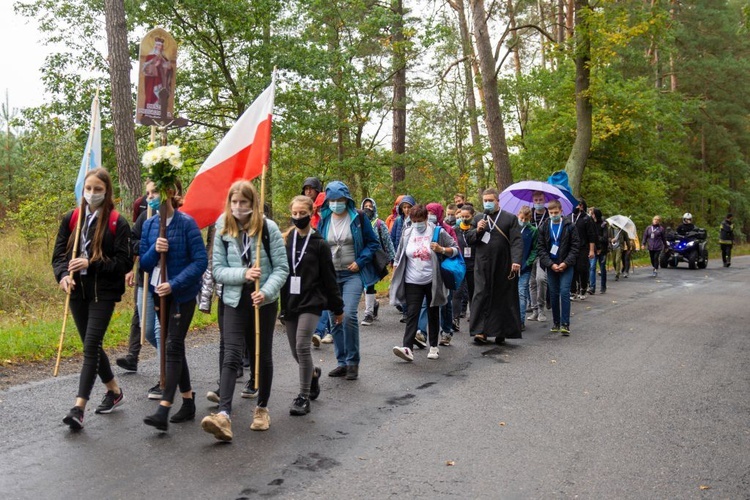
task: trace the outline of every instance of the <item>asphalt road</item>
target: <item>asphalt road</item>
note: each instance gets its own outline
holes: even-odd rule
[[[664,270],[656,281],[641,268],[628,279],[610,283],[608,292],[574,304],[570,338],[548,333],[549,323],[530,323],[523,338],[503,347],[470,345],[465,327],[451,346],[441,348],[439,361],[426,360],[426,351],[418,351],[414,364],[403,363],[390,352],[404,333],[394,308],[381,306],[381,319],[371,327],[362,327],[362,361],[359,381],[326,378],[325,373],[335,365],[331,345],[314,352],[323,368],[322,394],[307,417],[289,417],[288,408],[297,391],[297,369],[281,329],[275,338],[275,379],[270,403],[271,429],[266,432],[249,431],[254,401],[235,399],[234,442],[222,445],[200,429],[199,420],[215,408],[204,397],[215,386],[218,345],[198,347],[188,352],[199,411],[196,422],[171,426],[167,434],[158,433],[141,422],[156,405],[144,396],[159,374],[155,359],[142,364],[137,374],[118,374],[128,402],[110,415],[93,415],[93,408],[104,393],[101,384],[95,388],[82,432],[73,433],[60,421],[74,401],[78,376],[50,379],[0,392],[0,497],[5,498],[283,498],[385,498],[398,496],[428,498],[750,498],[750,288],[750,258],[737,258],[729,270],[712,261],[707,270]]]

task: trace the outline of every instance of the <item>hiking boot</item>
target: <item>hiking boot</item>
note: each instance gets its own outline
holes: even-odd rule
[[[330,371],[328,374],[329,377],[344,377],[347,373],[347,367],[345,366],[337,366],[337,367]]]
[[[168,431],[168,418],[170,407],[159,405],[155,413],[144,418],[144,424],[154,427],[159,430],[164,431]]]
[[[120,393],[116,395],[113,391],[108,390],[102,400],[100,404],[95,411],[96,414],[107,414],[111,413],[114,409],[122,404],[124,400],[124,395],[122,390],[120,388]]]
[[[129,354],[125,356],[116,359],[116,365],[128,371],[137,372],[137,366],[138,362],[136,358]]]
[[[183,402],[181,407],[179,411],[174,414],[169,420],[172,423],[182,423],[190,420],[194,420],[196,411],[195,400],[195,392],[192,392],[192,398],[183,398]]]
[[[328,333],[321,339],[321,343],[326,344],[332,344],[333,342],[333,336],[329,333]]]
[[[290,408],[290,415],[297,416],[302,416],[310,413],[310,399],[301,394],[299,394],[294,400]]]
[[[258,391],[255,387],[255,381],[251,377],[246,383],[241,393],[241,397],[248,399],[256,398],[258,395]]]
[[[162,390],[160,385],[161,384],[157,382],[153,387],[149,389],[147,395],[148,399],[153,400],[161,400],[162,398]]]
[[[321,337],[319,333],[315,332],[312,337],[312,340],[311,340],[313,347],[318,348],[320,347],[321,341]]]
[[[553,324],[552,329],[551,327],[550,332],[555,333],[560,332],[560,325],[556,324]]]
[[[425,349],[427,346],[426,338],[423,332],[422,332],[418,330],[415,337],[414,343],[421,349]]]
[[[81,430],[83,427],[84,414],[84,410],[80,407],[74,406],[63,419],[63,423],[69,426],[71,430]]]
[[[358,365],[348,365],[345,377],[346,380],[350,380],[350,381],[359,379],[358,378]]]
[[[269,429],[270,425],[270,416],[267,408],[263,407],[256,407],[253,414],[253,421],[250,427],[251,430],[260,431],[264,431]]]
[[[449,346],[452,339],[452,336],[447,334],[443,334],[440,338],[439,343],[440,346]]]
[[[526,321],[537,321],[539,316],[539,310],[537,309],[533,309],[535,310],[532,310],[531,314],[526,317]]]
[[[570,330],[569,325],[563,324],[560,327],[560,331],[563,336],[569,336],[570,334]]]
[[[545,322],[549,319],[548,318],[540,309],[537,319],[537,321],[541,322]]]
[[[204,431],[213,435],[218,440],[227,442],[232,440],[233,436],[230,419],[223,413],[217,413],[219,414],[214,414],[204,417],[201,422],[201,427]]]
[[[430,347],[429,352],[427,356],[428,359],[435,360],[439,358],[439,351],[438,347]]]
[[[207,396],[207,400],[213,403],[219,404],[220,402],[220,389],[218,388],[214,391],[208,391]]]
[[[392,350],[395,355],[402,359],[409,362],[413,361],[413,353],[411,349],[407,347],[403,347],[395,346]]]
[[[321,370],[319,367],[315,367],[314,369],[310,387],[310,400],[316,400],[320,393],[320,386],[319,379],[321,375]]]
[[[360,324],[364,326],[371,326],[374,321],[374,317],[370,314],[366,314]]]

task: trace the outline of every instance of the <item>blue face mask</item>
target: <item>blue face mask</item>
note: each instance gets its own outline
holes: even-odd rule
[[[158,210],[161,202],[160,197],[156,197],[147,201],[148,206],[154,211]]]
[[[545,206],[544,204],[535,204],[537,203],[533,204],[534,209],[537,210],[541,211],[542,210],[546,207]]]
[[[329,202],[329,207],[332,211],[333,212],[337,214],[342,214],[346,209],[346,202],[337,201],[333,201]]]
[[[559,223],[562,218],[562,216],[560,215],[556,215],[552,216],[551,214],[550,219],[551,221],[555,223]]]
[[[484,201],[483,204],[484,209],[492,211],[495,210],[495,203],[493,202]]]
[[[437,216],[430,214],[428,216],[428,222],[430,222],[434,224],[437,224]]]

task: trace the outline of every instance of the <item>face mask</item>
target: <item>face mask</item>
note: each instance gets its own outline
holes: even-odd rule
[[[463,203],[459,203],[456,205],[459,209],[463,207],[464,204]]]
[[[519,226],[524,227],[526,224],[526,222],[521,219],[518,219]]]
[[[466,224],[467,225],[471,225],[473,219],[471,218],[464,218],[466,219],[462,219],[462,223]]]
[[[447,216],[445,220],[449,225],[453,225],[455,224],[457,220],[455,216]]]
[[[364,211],[369,220],[373,219],[375,214],[374,213],[373,209],[369,208],[365,208]]]
[[[232,215],[237,219],[242,219],[250,215],[254,211],[250,210],[244,211],[240,209],[232,209]]]
[[[329,202],[329,207],[331,211],[337,214],[342,214],[346,209],[346,203],[344,202]]]
[[[97,209],[103,202],[105,198],[105,194],[95,194],[87,192],[83,194],[88,205],[93,209]]]
[[[299,229],[303,229],[307,227],[310,223],[311,219],[311,216],[307,216],[299,218],[291,218],[291,221],[293,225]]]
[[[154,211],[158,210],[160,206],[161,202],[160,197],[156,197],[147,201],[148,206]]]
[[[485,210],[494,211],[495,209],[495,203],[493,202],[488,202],[486,201],[482,203]]]
[[[425,222],[415,222],[411,225],[420,233],[425,231],[427,226],[427,223]]]
[[[544,204],[535,204],[537,203],[533,204],[534,209],[539,211],[544,210],[545,206]]]
[[[428,222],[430,222],[434,224],[437,224],[437,216],[431,214],[429,215],[428,216]]]
[[[550,215],[550,218],[552,222],[559,223],[562,217],[561,215]]]

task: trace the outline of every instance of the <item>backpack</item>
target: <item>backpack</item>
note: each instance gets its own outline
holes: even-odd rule
[[[459,250],[454,257],[440,256],[440,271],[443,284],[450,290],[457,290],[460,286],[464,279],[466,274],[466,264]],[[442,228],[437,226],[434,232],[432,242],[438,242],[439,237],[439,233]]]
[[[108,226],[110,232],[114,237],[116,234],[117,222],[119,217],[119,213],[115,210],[111,210],[109,217]],[[79,216],[80,212],[80,206],[73,211],[69,224],[69,229],[71,232],[75,231]]]

